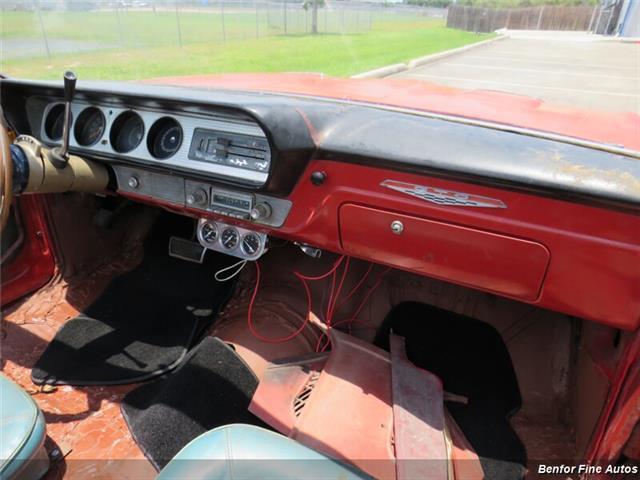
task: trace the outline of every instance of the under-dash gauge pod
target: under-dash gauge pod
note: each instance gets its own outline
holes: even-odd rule
[[[247,260],[256,260],[262,256],[266,251],[268,238],[266,234],[243,228],[238,226],[234,226],[215,221],[211,219],[203,218],[198,221],[197,237],[200,243],[205,248]]]

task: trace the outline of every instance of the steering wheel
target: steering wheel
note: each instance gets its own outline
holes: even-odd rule
[[[10,148],[11,142],[8,129],[4,121],[0,118],[0,153],[1,157],[0,166],[0,189],[1,194],[0,215],[0,233],[3,230],[9,218],[10,209],[13,198],[13,163]]]

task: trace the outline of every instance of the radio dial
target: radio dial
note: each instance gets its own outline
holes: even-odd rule
[[[265,202],[261,202],[263,203],[258,203],[251,209],[250,216],[254,221],[263,220],[267,219],[271,216],[272,210],[269,204]]]
[[[186,200],[188,205],[205,205],[207,198],[207,193],[202,189],[197,189],[192,193],[188,194]]]

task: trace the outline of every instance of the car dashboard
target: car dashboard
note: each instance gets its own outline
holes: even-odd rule
[[[266,181],[270,166],[271,152],[265,133],[255,121],[239,113],[234,115],[217,112],[204,113],[187,109],[175,110],[133,107],[123,103],[101,104],[96,103],[74,102],[72,106],[72,131],[70,147],[85,154],[121,160],[129,160],[132,164],[164,166],[189,173],[230,179],[251,186],[262,186]],[[31,97],[29,101],[29,107],[40,110],[45,103],[39,130],[40,139],[48,145],[58,145],[62,137],[62,126],[64,114],[64,103],[57,101],[51,102],[44,98]]]
[[[199,242],[207,248],[254,261],[268,249],[269,239],[275,237],[360,258],[627,329],[640,327],[640,268],[640,246],[638,242],[640,194],[640,164],[635,153],[606,148],[591,148],[576,140],[551,138],[539,132],[522,132],[509,127],[483,126],[380,106],[265,93],[191,89],[130,83],[80,83],[72,107],[71,152],[107,164],[112,175],[111,193],[197,218]],[[2,83],[2,104],[8,121],[18,133],[32,135],[45,146],[57,146],[62,135],[62,92],[59,84],[4,79]]]

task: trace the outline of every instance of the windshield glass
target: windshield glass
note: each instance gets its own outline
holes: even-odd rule
[[[398,104],[397,95],[413,95],[414,103],[406,99],[399,105],[508,123],[616,144],[630,144],[612,132],[620,131],[618,124],[638,129],[640,108],[640,44],[632,39],[640,35],[640,2],[583,0],[397,0],[389,1],[291,0],[251,1],[221,0],[0,0],[2,10],[1,33],[1,71],[8,76],[32,79],[60,79],[63,71],[73,69],[81,80],[142,80],[212,74],[304,72],[347,78],[354,76],[377,80],[385,85],[384,95],[361,83],[333,83],[331,89],[312,87],[309,77],[286,81],[266,80],[260,83],[236,78],[220,84],[226,88],[252,88]],[[507,116],[506,111],[530,112],[554,113],[531,123],[524,114]],[[592,113],[603,115],[600,123],[609,125],[593,135]],[[172,79],[171,83],[203,86],[202,80]],[[574,128],[558,128],[548,118],[562,118]],[[206,86],[217,86],[212,79]]]

